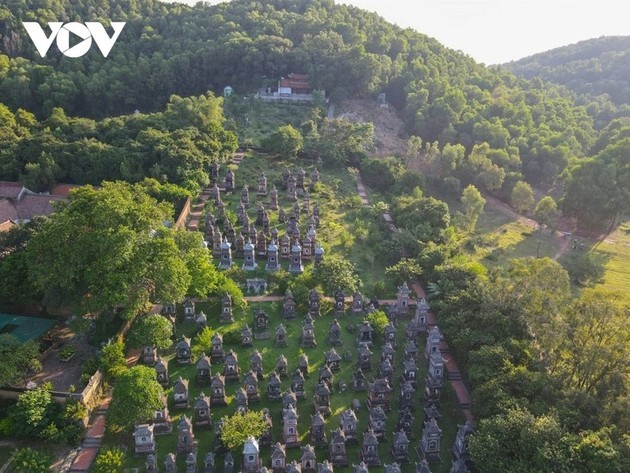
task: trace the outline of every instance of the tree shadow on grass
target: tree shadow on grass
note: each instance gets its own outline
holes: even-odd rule
[[[572,284],[581,287],[590,287],[603,282],[606,269],[606,265],[610,258],[609,254],[591,251],[592,247],[583,246],[581,244],[571,249],[561,256],[558,260],[569,274]]]

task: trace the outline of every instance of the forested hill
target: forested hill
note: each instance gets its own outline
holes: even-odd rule
[[[186,96],[203,94],[209,89],[219,93],[228,83],[240,94],[253,92],[267,80],[271,86],[280,76],[293,72],[308,73],[314,86],[325,90],[332,101],[384,91],[403,115],[409,134],[420,136],[425,142],[460,143],[469,151],[477,144],[487,143],[471,164],[468,177],[481,176],[478,185],[489,190],[499,190],[504,182],[513,183],[523,177],[534,183],[544,179],[552,182],[564,170],[571,158],[585,156],[596,139],[592,117],[553,87],[519,79],[509,73],[480,66],[469,57],[445,47],[425,35],[391,25],[377,15],[328,0],[278,0],[256,1],[238,0],[214,6],[199,4],[193,7],[165,4],[152,0],[84,0],[77,2],[54,0],[12,0],[0,7],[0,46],[5,55],[0,57],[0,100],[13,110],[22,107],[45,119],[55,107],[62,107],[69,116],[100,117],[125,113],[162,110],[171,94]],[[64,58],[52,47],[46,58],[40,58],[23,31],[22,20],[53,21],[98,19],[127,20],[126,27],[106,60],[94,49],[81,59]]]
[[[608,94],[613,102],[617,105],[630,104],[630,36],[612,36],[583,41],[567,46],[558,48],[505,64],[504,67],[518,75],[528,78],[538,77],[565,86],[579,94],[587,94],[593,96]]]

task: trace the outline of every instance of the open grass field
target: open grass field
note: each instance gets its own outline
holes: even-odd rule
[[[502,266],[510,259],[528,257],[553,257],[560,249],[556,238],[547,230],[536,230],[493,209],[486,207],[477,224],[476,230],[470,241],[474,246],[473,255],[489,267]]]
[[[327,343],[328,329],[334,318],[331,312],[323,312],[322,317],[315,320],[317,348],[301,348],[299,338],[301,331],[302,316],[290,321],[283,320],[279,303],[255,304],[245,310],[235,310],[235,323],[228,325],[219,325],[219,303],[198,303],[196,311],[203,310],[208,316],[209,325],[225,335],[228,331],[240,330],[247,322],[253,329],[253,312],[260,307],[268,313],[270,340],[254,340],[254,348],[243,348],[240,344],[224,345],[225,350],[232,349],[238,356],[241,379],[250,366],[249,359],[255,348],[262,353],[265,378],[259,384],[261,399],[260,403],[248,405],[251,410],[269,409],[273,420],[273,442],[282,441],[281,428],[281,401],[271,402],[267,400],[266,393],[268,374],[274,369],[277,357],[283,353],[289,361],[289,373],[293,373],[297,367],[297,356],[304,351],[309,358],[309,376],[306,382],[306,398],[298,401],[299,422],[298,427],[302,445],[309,443],[310,420],[313,413],[313,393],[318,377],[318,370],[323,366],[324,352],[330,349]],[[332,415],[325,420],[327,433],[338,426],[341,412],[351,405],[353,399],[359,399],[362,408],[357,414],[359,421],[358,431],[363,432],[368,426],[367,392],[354,392],[351,388],[352,374],[356,368],[356,333],[351,333],[346,327],[361,323],[362,317],[348,314],[338,318],[342,328],[343,345],[336,348],[340,354],[347,350],[352,356],[352,361],[342,361],[340,371],[334,374],[334,389],[331,399]],[[457,406],[450,384],[446,383],[442,399],[440,426],[443,430],[441,449],[442,463],[431,468],[435,472],[447,472],[450,468],[450,452],[458,426],[464,421]],[[380,444],[379,452],[382,463],[393,463],[389,450],[398,417],[397,409],[399,390],[398,379],[402,372],[402,347],[404,343],[404,321],[400,321],[397,334],[398,348],[394,366],[396,370],[393,384],[392,409],[388,416],[387,442]],[[167,392],[174,429],[172,434],[157,436],[158,460],[161,466],[167,453],[176,451],[177,435],[177,422],[182,413],[192,417],[193,409],[179,411],[172,408],[172,383]],[[209,388],[195,385],[195,365],[178,365],[172,353],[165,356],[169,360],[169,375],[172,382],[180,376],[189,380],[191,405],[202,390],[209,395]],[[422,380],[416,397],[414,430],[415,434],[410,443],[410,463],[403,466],[403,472],[409,473],[414,470],[412,466],[418,459],[415,449],[419,444],[422,428],[423,415],[421,398]],[[108,435],[105,446],[124,444],[128,450],[125,466],[129,468],[144,468],[143,458],[133,456],[133,443],[130,436],[121,437]],[[235,413],[234,394],[241,384],[227,384],[228,407],[211,407],[213,420]],[[212,449],[214,438],[212,429],[195,429],[195,436],[199,443],[198,462]],[[288,346],[284,348],[276,347],[273,336],[276,328],[280,323],[284,323],[288,333]],[[368,381],[375,377],[382,344],[378,341],[372,349],[373,371],[365,373]],[[178,326],[178,335],[194,336],[196,328],[192,322],[181,322]],[[359,462],[360,436],[358,445],[347,445],[350,464]],[[287,449],[287,461],[299,460],[302,451],[295,449]],[[271,448],[265,446],[262,451],[263,464],[269,467]],[[320,461],[327,458],[327,448],[318,448],[316,452]],[[282,379],[282,392],[288,391],[291,375]],[[339,380],[348,383],[348,390],[340,392],[338,388]],[[422,354],[418,362],[423,380],[425,369]],[[178,459],[178,471],[184,472],[184,457]],[[217,458],[218,471],[222,470],[223,458],[220,454]],[[241,458],[241,452],[234,452],[238,468]],[[215,365],[212,370],[215,374],[223,369],[222,365]],[[350,467],[334,469],[343,473],[352,471]],[[423,348],[424,338],[417,343]]]
[[[626,294],[630,294],[630,223],[626,223],[606,240],[614,240],[614,243],[605,241],[598,246],[593,250],[596,254],[600,254],[606,257],[604,279],[602,284],[611,289],[619,291]]]
[[[583,285],[579,280],[579,275],[584,269],[584,261],[588,259],[594,275],[587,281],[588,285],[597,285],[626,294],[630,294],[630,222],[625,222],[618,226],[611,234],[600,240],[592,238],[568,235],[564,238],[557,237],[549,230],[534,229],[520,221],[488,205],[478,220],[475,232],[469,237],[465,246],[469,253],[490,268],[505,265],[510,259],[528,257],[547,257],[555,259],[569,271],[574,291],[577,294]],[[458,202],[448,202],[453,215],[459,208]]]
[[[601,277],[597,283],[607,289],[617,291],[623,294],[630,294],[630,222],[625,222],[617,227],[617,229],[609,235],[602,241],[591,239],[581,238],[577,238],[578,246],[575,250],[570,250],[575,254],[579,255],[589,252],[596,264],[601,265]]]

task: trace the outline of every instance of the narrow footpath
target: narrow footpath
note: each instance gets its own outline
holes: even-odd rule
[[[450,348],[447,342],[442,340],[440,348],[444,359],[447,372],[447,377],[456,395],[460,409],[467,420],[473,422],[473,417],[470,409],[471,405],[471,400],[469,392],[465,385],[459,368],[454,358],[450,352]],[[356,178],[358,194],[361,198],[363,205],[369,205],[369,199],[359,174],[357,173]],[[417,297],[417,301],[421,298],[426,298],[426,291],[419,282],[414,282],[411,286]],[[397,230],[393,220],[389,213],[384,213],[383,217],[392,232]],[[437,325],[437,318],[433,312],[429,310],[428,317],[428,323],[431,327]]]
[[[106,418],[108,409],[111,399],[111,389],[105,396],[89,423],[86,435],[81,446],[71,452],[60,469],[60,473],[72,473],[89,472],[98,454],[103,441],[106,429]],[[128,367],[134,366],[139,360],[141,353],[139,349],[127,350],[126,357],[126,362]],[[162,309],[162,305],[157,304],[152,307],[150,313],[161,313]]]
[[[210,198],[211,192],[211,188],[208,186],[203,189],[195,204],[193,204],[190,214],[187,220],[186,227],[188,231],[197,231],[202,217],[203,217],[203,211],[207,202]],[[237,151],[232,159],[231,164],[239,165],[244,157],[244,151]]]

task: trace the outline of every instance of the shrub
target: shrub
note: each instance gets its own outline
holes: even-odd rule
[[[63,361],[67,361],[68,360],[74,356],[76,352],[76,347],[72,345],[64,345],[60,350],[58,354],[59,358]]]
[[[118,473],[123,471],[123,466],[124,452],[118,448],[111,448],[100,453],[96,459],[93,470],[94,473]]]
[[[125,354],[124,356],[124,345],[122,340],[120,338],[103,347],[100,359],[101,367],[107,375],[115,378],[127,369]]]
[[[21,448],[14,451],[12,457],[12,471],[15,473],[48,473],[53,462],[53,458],[45,453],[29,448]]]
[[[379,338],[383,335],[385,327],[389,324],[389,320],[386,314],[382,310],[378,310],[370,313],[364,319],[369,322],[371,326],[374,330],[374,332]]]

